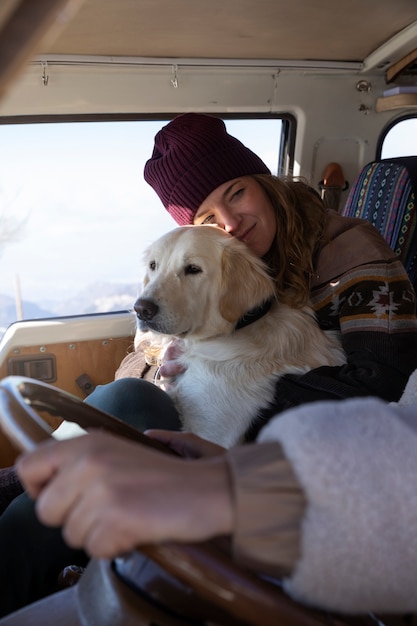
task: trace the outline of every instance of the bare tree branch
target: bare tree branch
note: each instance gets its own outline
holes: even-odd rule
[[[0,256],[7,244],[14,242],[18,240],[21,234],[22,229],[26,220],[24,219],[20,221],[14,217],[9,215],[0,213]]]

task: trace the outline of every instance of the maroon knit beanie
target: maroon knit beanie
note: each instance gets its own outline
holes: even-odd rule
[[[157,193],[166,209],[180,226],[193,223],[194,215],[201,204],[213,190],[229,180],[247,175],[272,173],[259,157],[238,140],[227,133],[224,121],[213,116],[193,113],[186,113],[175,118],[157,133],[152,157],[145,164],[144,177]]]

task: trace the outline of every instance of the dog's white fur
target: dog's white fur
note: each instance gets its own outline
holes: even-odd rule
[[[145,252],[146,274],[138,303],[152,304],[152,319],[138,320],[138,331],[135,338],[135,348],[162,346],[174,337],[182,339],[184,351],[180,360],[186,369],[168,389],[179,409],[184,429],[227,447],[238,443],[260,409],[272,400],[277,379],[285,373],[301,373],[323,365],[340,365],[346,361],[336,334],[320,331],[311,308],[295,309],[274,300],[269,312],[252,324],[235,331],[236,323],[249,311],[274,296],[274,284],[263,262],[250,251],[247,246],[221,229],[213,226],[191,226],[174,229],[154,242]]]

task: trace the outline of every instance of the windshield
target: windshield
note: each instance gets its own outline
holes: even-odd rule
[[[164,209],[154,191],[143,181],[143,166],[152,153],[154,136],[167,121],[134,121],[13,124],[0,126],[0,141],[5,155],[0,186],[0,326],[4,327],[19,318],[32,318],[100,312],[132,308],[141,278],[141,253],[151,241],[177,225]],[[227,120],[228,130],[261,156],[273,172],[277,171],[282,121],[278,119]]]

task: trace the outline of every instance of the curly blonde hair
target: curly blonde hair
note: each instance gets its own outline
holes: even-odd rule
[[[326,225],[328,212],[318,194],[305,182],[301,180],[288,180],[269,175],[253,175],[253,177],[265,192],[273,207],[276,217],[277,229],[275,243],[264,258],[270,268],[276,282],[277,299],[299,309],[309,301],[311,277],[314,271],[315,259],[322,244]]]

